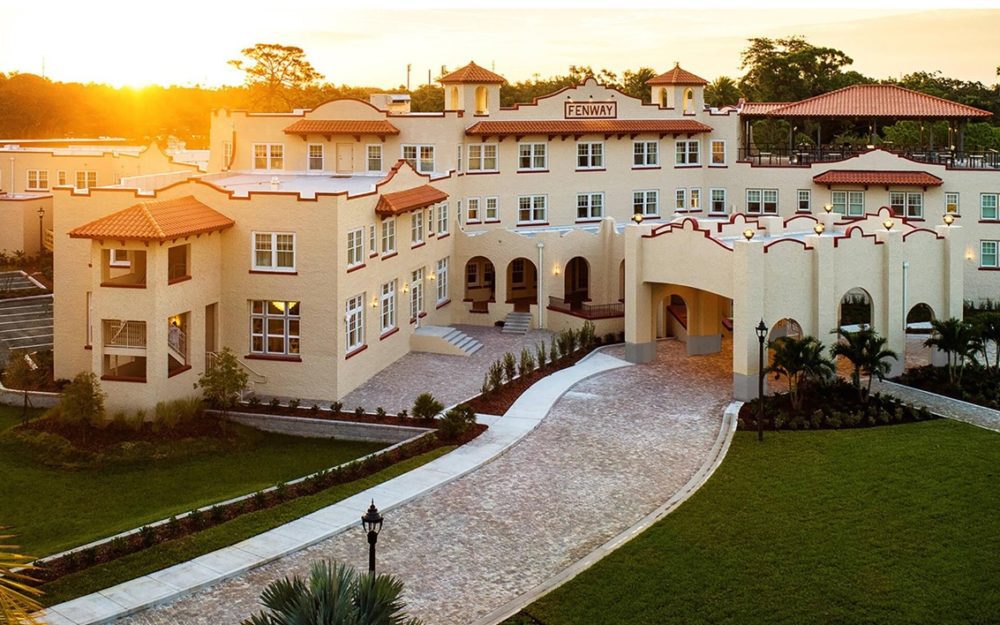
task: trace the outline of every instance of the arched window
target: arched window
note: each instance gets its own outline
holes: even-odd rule
[[[684,94],[683,109],[683,113],[694,112],[694,103],[693,90],[689,88],[685,90]]]
[[[483,114],[488,112],[488,94],[486,86],[478,86],[475,93],[476,99],[476,114]]]
[[[660,91],[660,106],[666,109],[669,105],[668,98],[668,92],[666,88],[662,88]]]
[[[450,91],[449,106],[449,110],[459,110],[459,91],[457,87],[452,87]]]

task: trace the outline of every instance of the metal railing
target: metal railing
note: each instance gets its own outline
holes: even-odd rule
[[[240,399],[244,400],[248,394],[254,393],[256,384],[266,384],[268,380],[266,376],[258,372],[244,362],[237,359],[236,361],[240,367],[248,373],[248,382],[246,388],[241,392]],[[208,351],[206,354],[206,367],[211,366],[212,362],[219,356],[217,352]]]
[[[178,326],[171,326],[168,331],[168,345],[171,350],[174,351],[175,355],[183,364],[187,364],[187,337],[185,332]]]
[[[43,246],[46,251],[50,252],[54,252],[54,233],[52,229],[45,229],[43,237]]]
[[[549,309],[558,311],[589,319],[596,319],[617,317],[621,317],[625,314],[623,302],[619,302],[606,304],[591,304],[586,302],[574,301],[569,301],[557,297],[549,296]]]
[[[756,146],[749,148],[741,147],[738,151],[738,160],[757,166],[780,167],[807,167],[814,163],[837,162],[857,156],[871,150],[866,146],[845,145],[834,145],[812,146],[806,145],[790,148],[786,145],[782,146]],[[895,148],[881,144],[882,149],[918,162],[943,165],[960,169],[1000,169],[1000,152],[991,149],[979,151],[960,151],[935,148]]]
[[[113,319],[111,320],[103,320],[104,347],[117,347],[143,349],[147,347],[146,336],[146,321],[126,321]]]

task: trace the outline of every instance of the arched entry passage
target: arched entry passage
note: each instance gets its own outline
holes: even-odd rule
[[[871,296],[864,288],[855,287],[846,292],[841,299],[838,320],[838,325],[842,331],[854,331],[872,327],[873,309]]]
[[[516,258],[508,264],[506,271],[507,285],[506,302],[514,304],[515,312],[530,312],[530,305],[537,304],[537,268],[533,262],[525,258]]]
[[[922,344],[930,336],[932,327],[930,322],[935,319],[934,310],[925,303],[918,303],[908,311],[906,319],[906,338],[904,358],[904,365],[905,369],[924,366],[932,364],[932,349]]]
[[[564,284],[564,301],[568,303],[573,311],[582,308],[583,303],[590,299],[589,293],[590,269],[588,261],[582,257],[573,257],[566,266]]]
[[[495,273],[493,263],[480,255],[469,260],[466,265],[464,300],[471,303],[471,311],[476,312],[487,312],[489,303],[495,301]]]
[[[665,313],[665,335],[679,338],[687,336],[688,318],[687,302],[679,295],[673,294],[666,300]]]
[[[770,346],[773,342],[783,338],[789,338],[800,339],[804,337],[804,333],[801,324],[794,319],[790,318],[783,318],[774,324],[768,333],[767,340],[768,347],[767,352],[767,367],[771,366],[774,361],[774,350]],[[788,380],[778,375],[772,375],[767,382],[766,388],[768,394],[788,391]]]

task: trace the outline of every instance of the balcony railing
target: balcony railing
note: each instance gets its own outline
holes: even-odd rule
[[[624,303],[620,302],[605,304],[592,304],[584,302],[568,301],[557,297],[549,296],[549,309],[584,318],[591,319],[599,319],[619,317],[624,317]]]
[[[757,146],[750,148],[739,148],[738,159],[756,166],[777,167],[807,167],[814,163],[837,162],[868,152],[871,148],[846,144],[841,146],[831,145],[815,146],[803,145],[791,149],[787,146]],[[897,149],[882,144],[881,148],[893,153],[918,162],[942,165],[959,169],[1000,169],[1000,152],[995,150],[971,151],[962,151],[922,148],[905,148]]]
[[[112,347],[142,349],[146,349],[146,321],[103,320],[104,347]]]

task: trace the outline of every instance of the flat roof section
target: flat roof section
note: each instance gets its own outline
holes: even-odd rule
[[[317,194],[327,194],[346,193],[351,196],[373,192],[377,183],[386,177],[380,174],[368,175],[350,175],[340,176],[325,174],[291,173],[228,172],[206,176],[200,179],[231,192],[238,197],[248,197],[249,193],[269,193],[273,192],[298,193],[303,199],[314,199]]]

